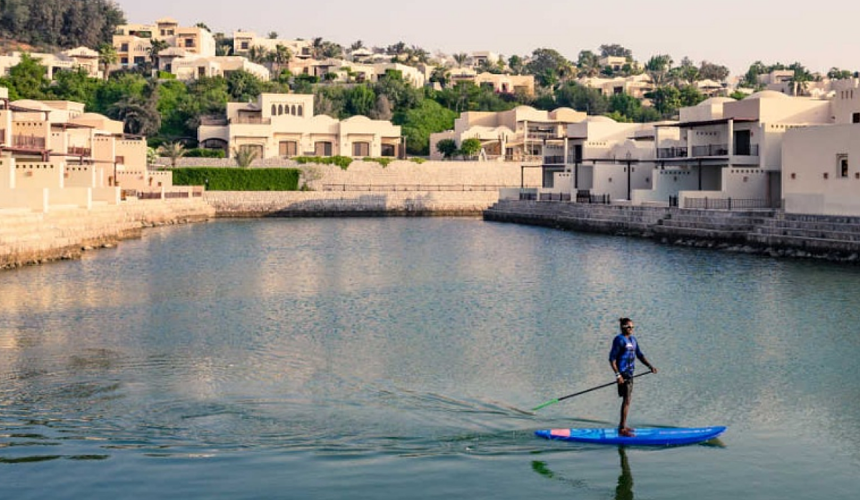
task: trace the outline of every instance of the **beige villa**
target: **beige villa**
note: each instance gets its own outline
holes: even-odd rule
[[[860,81],[855,79],[837,81],[833,83],[835,94],[830,101],[829,123],[786,131],[782,152],[782,188],[786,213],[827,215],[860,216]]]
[[[540,166],[546,150],[554,143],[559,143],[564,140],[568,126],[586,119],[586,113],[567,108],[561,108],[551,111],[543,111],[527,106],[519,106],[511,110],[502,112],[464,112],[455,121],[454,129],[430,135],[430,160],[443,160],[442,154],[436,149],[440,140],[452,139],[459,146],[465,139],[479,138],[483,147],[479,159],[498,161],[516,161]],[[556,169],[546,169],[545,174],[547,178],[544,183],[552,185],[552,173],[557,170],[563,170],[563,166]]]
[[[372,120],[363,116],[356,116],[340,121],[325,115],[313,115],[314,96],[310,94],[264,94],[259,96],[255,103],[227,103],[227,120],[201,125],[198,130],[198,139],[202,147],[224,149],[232,156],[238,150],[249,149],[255,152],[257,158],[305,156],[398,157],[404,156],[400,127],[383,120]]]
[[[72,71],[81,68],[91,77],[99,79],[102,75],[98,61],[99,53],[86,47],[79,47],[71,49],[64,50],[57,54],[41,53],[28,53],[47,69],[46,77],[52,81],[57,71]],[[18,65],[22,60],[22,52],[13,52],[8,55],[0,55],[0,75],[7,75],[12,67]]]
[[[123,134],[123,124],[98,114],[84,112],[84,104],[67,101],[45,101],[21,100],[9,102],[7,89],[0,87],[0,208],[26,208],[45,212],[52,206],[73,206],[89,208],[95,203],[117,204],[124,192],[133,196],[140,192],[157,193],[161,198],[165,190],[172,190],[172,173],[148,171],[146,162],[147,146],[144,138]]]
[[[123,68],[137,66],[151,60],[151,54],[152,40],[163,40],[170,47],[180,49],[185,53],[205,57],[211,57],[216,55],[216,43],[214,37],[207,29],[199,27],[180,27],[176,20],[169,18],[159,19],[155,24],[127,24],[118,26],[112,39],[112,44],[117,52],[119,66]]]

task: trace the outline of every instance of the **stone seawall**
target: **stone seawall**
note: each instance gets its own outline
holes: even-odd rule
[[[322,192],[318,191],[302,192],[239,192],[211,191],[204,194],[204,200],[214,208],[217,217],[314,217],[337,216],[427,216],[440,215],[479,216],[499,199],[497,191],[416,191],[380,192],[368,191]]]
[[[598,205],[570,203],[504,200],[497,203],[484,212],[484,220],[546,226],[562,229],[634,236],[655,239],[664,243],[711,248],[748,253],[759,253],[777,257],[807,257],[838,261],[860,261],[860,217],[792,215],[779,210],[726,211],[720,210],[695,210],[672,208],[617,205]]]
[[[119,205],[97,205],[90,209],[52,206],[48,212],[37,212],[27,209],[0,209],[0,270],[51,261],[79,258],[82,252],[93,248],[114,246],[121,240],[140,236],[143,228],[161,225],[205,221],[214,216],[215,210],[201,199],[194,199],[125,201]]]

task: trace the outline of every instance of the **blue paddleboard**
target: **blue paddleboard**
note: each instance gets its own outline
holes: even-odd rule
[[[633,429],[635,436],[631,437],[620,436],[617,429],[588,428],[584,429],[557,429],[539,430],[535,432],[537,436],[548,439],[600,444],[607,444],[641,446],[667,446],[692,444],[707,441],[717,437],[727,429],[723,426],[713,426],[715,427],[692,428],[645,428]]]

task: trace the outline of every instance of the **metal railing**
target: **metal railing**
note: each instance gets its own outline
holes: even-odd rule
[[[695,157],[724,156],[728,155],[728,144],[711,144],[709,145],[692,146],[692,156]]]
[[[67,149],[67,154],[71,155],[80,156],[91,156],[91,152],[92,152],[91,148],[80,147],[74,146],[69,146]]]
[[[687,157],[687,147],[669,147],[667,148],[657,148],[657,159],[682,158]]]
[[[507,188],[517,188],[520,186],[502,185],[493,185],[489,184],[485,185],[457,184],[323,184],[322,191],[378,191],[395,192],[418,191],[454,191],[458,192],[469,191],[495,191]]]
[[[12,143],[13,147],[22,148],[44,149],[46,145],[46,139],[43,137],[37,137],[32,135],[28,136],[17,135],[12,137]]]
[[[546,165],[558,165],[565,164],[565,157],[562,155],[553,155],[551,156],[545,156],[543,159],[543,163]]]
[[[540,193],[539,197],[539,201],[571,201],[571,193]]]
[[[772,208],[771,200],[763,199],[755,199],[733,198],[729,197],[725,198],[684,198],[684,209],[690,209],[720,210],[767,209]],[[677,199],[674,205],[677,206]],[[672,205],[670,200],[670,207]]]
[[[735,146],[734,154],[740,156],[759,156],[759,144],[752,144],[745,148],[740,148]]]

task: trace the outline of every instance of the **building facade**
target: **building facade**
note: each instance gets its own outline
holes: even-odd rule
[[[400,127],[393,125],[388,121],[374,120],[361,116],[356,116],[340,121],[325,115],[313,115],[314,96],[310,94],[262,94],[255,103],[228,103],[226,121],[201,125],[198,130],[198,139],[202,147],[223,149],[232,156],[242,149],[253,151],[256,158],[308,156],[389,157],[399,157],[404,155]]]

